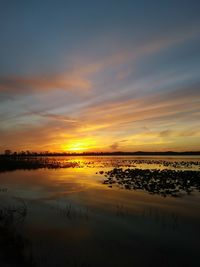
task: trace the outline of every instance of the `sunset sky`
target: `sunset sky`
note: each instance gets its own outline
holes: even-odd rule
[[[82,0],[78,1],[58,0],[0,0],[0,153],[6,149],[40,151],[135,151],[200,150],[200,1],[190,0],[157,1],[127,0]]]

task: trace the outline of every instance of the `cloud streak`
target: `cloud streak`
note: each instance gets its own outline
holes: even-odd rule
[[[69,91],[83,91],[87,90],[91,88],[91,82],[87,79],[83,77],[79,76],[75,76],[74,74],[64,74],[60,75],[53,75],[27,76],[14,76],[0,77],[0,92],[7,93],[27,94],[34,91],[38,92],[42,92],[50,90],[54,90],[59,89]]]
[[[91,79],[92,75],[99,74],[103,71],[110,69],[114,69],[118,66],[132,62],[137,61],[143,57],[156,53],[171,46],[174,46],[189,40],[198,35],[198,30],[195,26],[191,29],[185,30],[180,30],[179,34],[168,36],[161,38],[154,39],[144,44],[137,46],[132,49],[120,49],[115,53],[111,55],[98,60],[94,60],[90,61],[82,59],[77,65],[76,63],[73,70],[57,74],[53,73],[53,74],[25,75],[14,75],[0,76],[0,93],[8,93],[27,94],[36,91],[37,93],[50,90],[54,90],[59,89],[69,91],[83,91],[91,89],[93,85],[92,84]],[[130,74],[130,70],[122,70],[117,73],[116,79],[123,80]]]
[[[70,147],[70,143],[74,143],[78,140],[90,138],[92,140],[97,140],[96,149],[111,150],[131,150],[134,148],[149,149],[157,145],[161,148],[167,144],[173,147],[177,137],[181,140],[194,140],[200,136],[200,129],[196,125],[196,119],[193,118],[200,115],[200,97],[199,86],[197,83],[195,86],[172,91],[155,93],[149,97],[149,96],[130,99],[125,101],[121,101],[109,99],[104,103],[100,102],[83,108],[73,117],[66,114],[59,114],[48,111],[29,111],[20,116],[28,118],[37,117],[41,119],[40,123],[33,125],[27,121],[27,125],[21,124],[12,132],[8,129],[0,132],[0,138],[2,143],[6,144],[11,140],[10,145],[15,146],[15,141],[17,137],[19,147],[31,149],[36,139],[38,149],[61,150],[63,146]],[[184,126],[187,121],[187,127]]]

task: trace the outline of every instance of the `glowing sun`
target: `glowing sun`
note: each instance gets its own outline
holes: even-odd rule
[[[63,146],[65,150],[73,152],[81,152],[91,150],[95,147],[95,143],[97,143],[93,140],[87,139],[85,140],[78,140],[71,143],[67,144]]]

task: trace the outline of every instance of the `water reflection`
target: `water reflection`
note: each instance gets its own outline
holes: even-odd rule
[[[163,164],[169,161],[168,171],[163,171],[163,166],[156,165],[159,159],[138,159],[121,157],[115,158],[108,157],[97,158],[93,157],[58,159],[62,164],[69,163],[66,168],[61,167],[55,168],[41,168],[0,172],[0,200],[3,219],[0,222],[1,227],[0,236],[2,254],[13,255],[13,261],[17,263],[16,253],[20,259],[20,266],[37,266],[41,267],[70,266],[109,266],[197,266],[199,259],[199,252],[200,242],[198,237],[200,233],[199,227],[200,221],[200,195],[198,191],[193,191],[192,196],[185,194],[183,198],[163,198],[158,194],[149,194],[147,188],[163,188],[168,183],[164,176],[171,178],[170,187],[174,184],[186,188],[186,180],[179,177],[173,178],[177,170],[186,171],[194,175],[193,170],[198,175],[198,164],[190,163],[199,161],[195,158],[186,160],[185,166],[181,168],[183,159],[162,159]],[[113,174],[112,180],[117,178],[113,170],[116,167],[122,177],[126,171],[125,180],[137,175],[136,181],[142,186],[142,190],[122,190],[114,186],[110,188],[103,184],[105,174]],[[17,266],[7,260],[7,262],[0,257],[0,266]],[[5,217],[10,218],[5,214],[12,214],[13,222],[5,227]],[[197,187],[199,178],[191,176],[190,183]],[[160,181],[152,180],[155,175],[160,175]],[[145,176],[144,183],[138,176]],[[21,240],[20,246],[15,239]],[[70,167],[71,162],[77,163]],[[148,172],[144,171],[149,165]],[[137,170],[138,164],[142,168]],[[19,249],[15,248],[16,243]],[[149,187],[149,183],[154,185]],[[190,184],[190,189],[194,188]],[[9,231],[9,235],[4,231]]]
[[[70,157],[71,156],[63,157],[47,157],[49,156],[41,157],[26,156],[20,157],[16,156],[0,156],[0,172],[3,172],[17,170],[32,170],[44,168],[50,169],[69,168],[109,168],[113,167],[118,168],[118,167],[125,168],[155,169],[171,169],[194,170],[200,170],[200,158],[196,156],[190,157],[180,158],[171,156],[167,158],[161,157],[144,157],[122,156],[100,156]]]
[[[25,202],[21,199],[17,199],[15,198],[12,204],[10,201],[14,199],[6,199],[7,200],[1,198],[0,211],[0,260],[1,266],[27,266],[34,267],[35,265],[32,254],[31,245],[30,241],[22,235],[19,231],[19,227],[24,221],[27,215],[27,208]]]

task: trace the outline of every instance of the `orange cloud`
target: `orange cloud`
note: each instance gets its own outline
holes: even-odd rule
[[[72,74],[49,75],[31,76],[16,76],[0,77],[0,92],[24,93],[28,93],[31,91],[43,91],[56,89],[60,89],[69,91],[74,90],[79,90],[83,91],[87,90],[91,88],[91,83],[87,78],[79,76],[77,76],[72,73]]]

